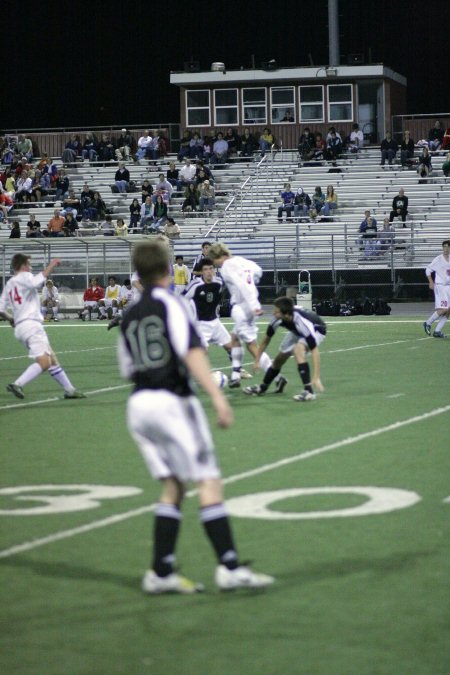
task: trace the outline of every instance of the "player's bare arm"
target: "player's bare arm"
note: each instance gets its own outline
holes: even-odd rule
[[[211,374],[209,361],[202,347],[198,347],[190,349],[184,359],[187,366],[191,374],[195,378],[202,388],[210,397],[216,413],[217,422],[220,427],[227,428],[233,423],[233,412],[222,392],[213,379]]]
[[[61,264],[61,259],[57,258],[53,260],[52,260],[47,267],[43,270],[42,274],[47,278],[52,272],[55,268]]]

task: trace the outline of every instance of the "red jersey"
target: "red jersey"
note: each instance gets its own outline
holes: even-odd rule
[[[103,298],[104,296],[104,291],[102,287],[98,286],[94,288],[90,287],[86,289],[83,296],[83,300],[86,301],[97,301]]]

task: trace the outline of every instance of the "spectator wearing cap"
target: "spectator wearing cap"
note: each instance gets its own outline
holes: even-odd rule
[[[207,210],[212,211],[215,206],[215,192],[214,188],[210,183],[208,179],[206,179],[200,184],[198,188],[199,198],[199,202],[200,210],[203,211]]]

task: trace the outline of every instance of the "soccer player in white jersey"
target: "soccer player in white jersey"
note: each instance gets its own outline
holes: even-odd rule
[[[426,275],[428,279],[430,289],[434,291],[435,299],[435,312],[422,324],[427,335],[431,335],[431,326],[438,319],[438,323],[432,337],[441,338],[446,338],[442,330],[450,315],[450,240],[444,240],[442,244],[443,253],[434,258],[426,269]]]
[[[29,357],[35,361],[12,383],[7,385],[6,389],[20,399],[24,398],[23,387],[47,370],[64,390],[64,398],[70,399],[86,397],[76,390],[59,364],[58,360],[49,343],[48,337],[43,327],[43,322],[38,291],[43,287],[49,274],[60,264],[60,259],[55,259],[40,273],[33,276],[30,256],[19,253],[13,256],[11,265],[15,275],[7,281],[0,298],[0,315],[11,323],[14,328],[15,336],[28,350]]]
[[[259,353],[263,352],[268,346],[277,328],[281,326],[286,328],[287,332],[280,345],[279,351],[270,368],[266,370],[263,382],[259,385],[255,385],[242,389],[246,394],[259,396],[264,395],[271,383],[279,373],[284,364],[292,354],[297,362],[298,371],[304,387],[301,393],[293,396],[295,401],[303,402],[315,400],[314,386],[320,392],[325,391],[320,379],[320,360],[319,345],[326,336],[326,324],[320,316],[295,305],[291,298],[282,297],[275,300],[273,313],[274,318],[267,328],[266,334],[259,347]],[[305,357],[310,351],[313,364],[313,375],[311,379],[309,365]],[[255,361],[255,365],[258,366],[259,356]]]
[[[215,412],[218,425],[224,428],[229,427],[233,420],[232,410],[211,375],[209,362],[199,336],[189,318],[184,302],[169,291],[170,283],[169,250],[163,242],[152,240],[137,245],[133,253],[133,261],[145,290],[140,300],[126,311],[119,329],[118,356],[121,374],[135,384],[128,401],[127,414],[128,428],[142,454],[148,470],[163,485],[160,500],[155,510],[152,565],[142,579],[142,590],[148,594],[177,593],[195,593],[204,587],[175,572],[175,549],[182,518],[181,508],[188,481],[197,482],[200,507],[200,520],[217,557],[215,583],[222,591],[245,587],[265,587],[274,582],[273,577],[255,572],[239,563],[230,523],[224,504],[222,483],[209,426],[200,402],[193,392],[190,377],[194,377],[209,397]]]
[[[49,311],[51,311],[52,317],[55,322],[59,321],[58,320],[59,302],[59,294],[58,290],[51,279],[47,279],[42,291],[42,303],[41,310],[44,317],[44,321],[51,319],[48,317]]]
[[[262,270],[256,263],[241,256],[233,256],[225,244],[219,242],[210,246],[209,255],[215,266],[220,269],[220,274],[228,288],[231,296],[231,316],[234,322],[232,333],[233,344],[232,349],[232,371],[229,383],[230,388],[240,387],[240,369],[243,359],[242,341],[254,358],[258,357],[261,366],[265,372],[271,365],[270,357],[264,352],[260,354],[258,350],[257,338],[258,328],[254,318],[263,314],[256,285],[262,276]],[[277,388],[282,391],[286,383],[285,377],[279,376],[277,384]]]

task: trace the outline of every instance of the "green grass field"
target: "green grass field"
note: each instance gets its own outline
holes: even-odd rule
[[[4,389],[29,363],[10,327],[0,323],[0,387],[1,477],[0,506],[1,630],[0,673],[7,675],[371,675],[434,675],[450,673],[449,609],[449,382],[450,342],[425,337],[419,316],[395,317],[329,318],[329,333],[322,347],[322,380],[327,390],[315,402],[300,404],[291,400],[301,384],[292,360],[285,365],[289,383],[284,394],[253,398],[236,389],[227,393],[235,411],[235,424],[230,430],[214,432],[241,559],[252,561],[253,568],[275,575],[277,583],[265,592],[218,593],[213,584],[214,557],[200,527],[194,490],[187,497],[177,556],[183,574],[207,585],[202,595],[149,597],[140,592],[140,579],[151,558],[152,509],[160,488],[151,480],[125,426],[125,409],[129,386],[120,380],[115,359],[116,331],[107,332],[104,323],[63,322],[47,327],[50,340],[74,384],[89,395],[86,400],[66,401],[48,374],[28,385],[24,402],[13,398]],[[213,347],[209,354],[214,367],[230,372],[224,351]],[[93,486],[123,487],[129,489],[97,497]],[[209,416],[212,407],[202,398]],[[275,338],[269,352],[275,354]]]

